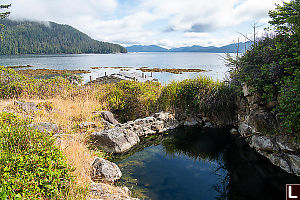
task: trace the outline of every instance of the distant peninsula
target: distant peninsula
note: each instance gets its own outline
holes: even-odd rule
[[[2,19],[0,23],[4,25],[1,30],[2,38],[0,42],[0,55],[36,54],[71,54],[94,53],[106,54],[111,53],[125,53],[128,51],[123,47],[121,45],[98,41],[93,39],[84,33],[68,25],[59,24],[52,22],[17,21]]]
[[[157,45],[135,45],[127,47],[126,47],[128,52],[200,52],[219,53],[235,53],[237,52],[237,48],[239,48],[239,52],[241,53],[245,52],[245,50],[250,48],[252,44],[253,43],[249,41],[247,42],[240,42],[239,44],[235,43],[230,44],[225,46],[218,47],[212,46],[205,47],[196,45],[187,47],[183,47],[168,49],[161,47]]]

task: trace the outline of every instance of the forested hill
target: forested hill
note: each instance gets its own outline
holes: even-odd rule
[[[29,54],[51,54],[64,53],[69,54],[92,53],[126,53],[127,49],[119,45],[95,40],[91,38],[87,35],[68,25],[63,25],[52,22],[46,23],[42,23],[30,21],[15,21],[4,19],[6,20],[0,20],[0,24],[5,25],[1,29],[2,39],[0,42],[0,55]]]

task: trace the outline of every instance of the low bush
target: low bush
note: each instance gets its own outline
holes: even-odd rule
[[[116,114],[117,118],[122,122],[133,120],[138,118],[145,117],[154,112],[156,108],[156,102],[160,92],[161,86],[159,83],[143,83],[132,81],[122,81],[116,84],[107,85],[106,91],[107,89],[106,95],[100,96],[100,99],[106,101],[111,111]]]
[[[168,85],[162,89],[161,94],[157,101],[158,107],[163,110],[179,110],[188,114],[195,115],[199,114],[213,119],[222,120],[226,119],[230,120],[234,117],[236,109],[235,100],[235,95],[233,91],[226,83],[213,81],[212,79],[205,77],[199,77],[195,79],[189,79],[179,82],[175,81]]]
[[[29,121],[24,120],[13,114],[7,113],[0,113],[0,199],[65,199],[68,193],[70,184],[72,180],[70,173],[71,169],[65,162],[64,158],[56,145],[55,147],[54,140],[48,133],[44,133],[28,128]]]

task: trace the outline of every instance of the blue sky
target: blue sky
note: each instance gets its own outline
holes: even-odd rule
[[[258,33],[263,34],[263,28],[267,26],[268,18],[268,11],[275,8],[275,3],[283,4],[281,0],[50,0],[4,0],[4,3],[12,3],[11,14],[11,19],[29,19],[43,21],[52,21],[64,24],[68,24],[86,33],[95,39],[103,41],[118,43],[126,46],[136,44],[147,45],[154,44],[169,48],[183,46],[201,45],[204,46],[220,46],[235,42],[239,39],[243,42],[244,38],[239,33],[251,35],[253,22],[261,26]]]

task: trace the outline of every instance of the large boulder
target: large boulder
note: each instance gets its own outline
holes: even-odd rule
[[[124,129],[120,127],[116,127],[106,130],[101,131],[103,132],[95,132],[91,134],[92,139],[95,140],[95,144],[104,148],[105,151],[115,153],[120,153],[128,151],[131,147],[138,143],[140,140],[137,134],[134,132],[130,130]]]
[[[92,180],[96,180],[98,181],[105,180],[103,181],[113,182],[121,178],[122,174],[119,168],[116,164],[102,158],[96,157],[91,164],[92,168],[91,176]]]

